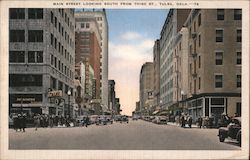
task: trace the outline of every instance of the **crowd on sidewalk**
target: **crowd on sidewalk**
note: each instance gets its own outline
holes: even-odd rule
[[[55,127],[64,127],[77,126],[78,121],[77,123],[76,119],[68,117],[70,116],[68,115],[67,114],[65,118],[63,115],[55,116],[57,115],[40,114],[36,114],[31,117],[30,116],[28,117],[29,121],[28,123],[27,119],[27,115],[24,113],[14,113],[12,114],[11,114],[10,118],[13,122],[13,128],[16,132],[20,131],[25,132],[25,128],[27,127],[27,123],[33,127],[34,127],[36,131],[39,127],[45,128],[50,127],[50,128]],[[84,125],[87,127],[89,119],[88,117],[84,117],[86,118],[83,120],[85,123]]]

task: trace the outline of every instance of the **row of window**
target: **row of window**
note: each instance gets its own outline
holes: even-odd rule
[[[217,9],[217,20],[224,20],[225,18],[225,9]],[[242,18],[242,10],[240,9],[234,9],[234,20],[241,20]]]
[[[50,42],[53,47],[60,53],[63,54],[61,55],[65,57],[65,59],[66,59],[71,63],[69,64],[73,64],[73,55],[72,57],[68,51],[67,51],[66,47],[64,47],[58,40],[57,42],[57,38],[53,36],[55,35],[51,34],[51,39],[50,37],[51,41],[50,39],[51,42]]]
[[[68,90],[71,90],[71,93],[73,93],[73,88],[71,88],[66,84],[65,84],[62,82],[51,76],[50,79],[50,88],[56,90],[60,90],[64,91],[65,94],[67,94]]]
[[[11,19],[25,19],[25,9],[23,8],[10,8],[9,12],[10,18]],[[43,19],[43,9],[35,8],[29,8],[28,11],[28,19]]]
[[[10,36],[9,41],[12,42],[25,42],[25,30],[10,30]],[[43,42],[43,30],[28,30],[28,42]]]
[[[57,69],[63,73],[67,76],[71,78],[72,80],[73,78],[73,71],[70,70],[67,66],[62,63],[60,59],[57,59],[57,57],[52,55],[52,53],[50,58],[51,62],[51,66],[53,66]]]
[[[9,74],[9,86],[12,87],[17,87],[34,86],[43,86],[43,78],[41,74]]]
[[[215,75],[215,88],[223,88],[223,75]],[[237,88],[241,88],[241,75],[236,75],[236,86]],[[200,79],[199,82],[200,83]],[[200,86],[200,84],[198,85]]]
[[[217,51],[219,52],[215,52],[215,64],[218,65],[223,65],[223,52],[221,51]],[[241,56],[241,52],[239,51],[237,52],[236,53],[236,63],[237,65],[241,65],[242,62],[240,61],[242,61]]]
[[[216,29],[216,42],[223,42],[224,40],[224,30],[222,29]],[[241,29],[237,29],[236,32],[236,42],[241,42],[242,40],[242,30]]]
[[[24,63],[26,62],[25,57],[27,57],[27,62],[30,63],[43,63],[43,51],[28,51],[26,56],[25,51],[10,51],[9,54],[9,62],[12,63]]]

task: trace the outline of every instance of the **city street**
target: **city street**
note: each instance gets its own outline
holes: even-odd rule
[[[144,121],[141,120],[135,121],[130,120],[128,124],[124,123],[114,122],[111,126],[110,124],[102,126],[92,125],[87,128],[85,127],[63,128],[40,128],[36,132],[34,128],[27,128],[25,133],[21,132],[16,132],[12,129],[9,130],[9,149],[66,149],[111,150],[240,150],[240,147],[235,142],[227,140],[223,143],[219,142],[217,135],[217,129],[183,128],[172,125],[159,125]]]

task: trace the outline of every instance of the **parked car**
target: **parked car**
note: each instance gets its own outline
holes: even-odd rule
[[[138,120],[139,116],[135,115],[133,115],[132,118],[132,120]]]
[[[122,116],[120,123],[124,122],[128,123],[129,122],[128,117],[129,116],[124,116],[126,115]]]
[[[116,122],[121,121],[122,115],[115,115],[114,119]]]
[[[107,115],[105,116],[107,120],[107,123],[113,124],[113,120],[111,115]]]
[[[100,124],[106,125],[107,123],[107,117],[103,115],[99,115],[101,116],[98,116],[96,123],[96,125],[102,125]]]
[[[98,117],[98,115],[91,115],[90,118],[90,123],[92,124],[96,124]]]
[[[158,124],[167,124],[168,120],[169,119],[165,116],[156,116],[154,120],[151,122]]]
[[[241,117],[236,117],[232,119],[230,123],[229,123],[227,127],[220,127],[219,130],[218,137],[219,135],[219,140],[220,142],[224,142],[225,138],[233,139],[237,140],[240,145],[241,145]]]

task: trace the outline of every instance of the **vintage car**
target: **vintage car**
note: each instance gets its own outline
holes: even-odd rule
[[[236,117],[232,119],[230,123],[229,123],[227,127],[220,127],[219,130],[218,137],[219,135],[219,140],[220,142],[224,142],[225,138],[233,139],[237,140],[240,145],[241,145],[241,117]]]
[[[121,119],[120,123],[124,122],[128,123],[129,122],[128,117],[129,116],[123,115]]]
[[[155,116],[155,119],[151,122],[158,124],[167,124],[168,120],[169,119],[165,116]]]

